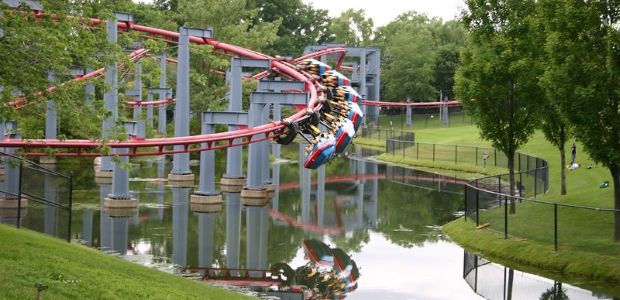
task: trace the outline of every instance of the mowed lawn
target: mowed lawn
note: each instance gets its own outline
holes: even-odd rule
[[[39,283],[48,287],[41,293],[41,299],[254,299],[202,283],[141,266],[78,244],[70,244],[65,241],[25,229],[18,229],[0,224],[0,299],[35,299],[36,291],[35,284]]]

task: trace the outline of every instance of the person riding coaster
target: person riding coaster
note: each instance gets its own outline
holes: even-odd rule
[[[336,129],[334,133],[336,140],[336,153],[338,154],[343,153],[350,143],[355,135],[354,124],[348,119],[343,118],[339,125]]]
[[[350,84],[350,80],[345,76],[338,72],[334,70],[330,70],[325,72],[321,74],[321,79],[324,86],[335,88],[335,87],[344,86],[349,86]]]
[[[340,102],[328,101],[330,110],[337,113],[339,115],[351,120],[354,126],[354,130],[357,131],[361,125],[363,120],[363,113],[360,108],[356,103],[352,102]]]
[[[306,149],[306,156],[304,162],[304,168],[315,169],[333,159],[336,153],[336,139],[333,134],[321,132]]]
[[[358,103],[361,98],[361,96],[350,86],[340,86],[338,87],[329,89],[328,94],[327,92],[328,99],[332,100],[343,101]]]
[[[306,59],[297,63],[297,67],[310,73],[314,75],[319,75],[331,70],[330,66],[317,60],[313,59]]]

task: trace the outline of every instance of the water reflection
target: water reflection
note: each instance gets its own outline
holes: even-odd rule
[[[474,254],[464,251],[464,258],[463,277],[473,291],[487,299],[495,300],[496,299],[506,300],[517,299],[539,299],[543,300],[552,299],[556,300],[565,299],[618,299],[589,291],[556,281],[542,277],[514,270],[491,262]]]
[[[142,161],[130,172],[132,196],[141,200],[138,213],[125,217],[111,217],[105,212],[97,209],[112,187],[108,184],[93,185],[92,174],[76,172],[76,189],[88,195],[98,188],[100,197],[93,199],[89,196],[76,197],[80,208],[74,213],[73,232],[86,244],[119,254],[133,261],[172,272],[172,265],[183,266],[240,269],[267,270],[283,263],[295,269],[305,265],[303,241],[307,239],[321,240],[333,248],[340,248],[356,261],[361,275],[357,283],[358,289],[348,296],[354,299],[405,298],[480,299],[481,290],[479,274],[477,288],[471,287],[469,279],[475,272],[463,276],[463,250],[449,241],[442,234],[439,226],[455,218],[453,213],[462,210],[462,182],[453,178],[396,167],[388,167],[356,158],[336,160],[315,172],[310,172],[295,163],[279,160],[270,165],[275,192],[270,205],[263,207],[243,207],[239,193],[224,192],[221,212],[194,212],[189,204],[191,188],[169,187],[161,180],[171,167],[165,159]],[[521,272],[514,272],[512,299],[520,299]],[[216,153],[216,177],[221,176],[225,168],[224,151]],[[295,157],[303,148],[296,145],[282,148],[282,157]],[[67,170],[91,170],[68,164],[58,167]],[[261,271],[247,273],[256,278],[265,275]],[[535,298],[554,285],[552,281]]]

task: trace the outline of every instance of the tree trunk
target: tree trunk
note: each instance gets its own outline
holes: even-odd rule
[[[614,231],[614,237],[615,241],[620,242],[620,210],[620,195],[620,166],[615,166],[610,168],[611,174],[613,179],[614,187],[614,195],[615,205],[614,207],[617,211],[613,213],[615,214]]]
[[[565,160],[565,152],[564,148],[566,143],[562,143],[560,147],[559,146],[560,151],[561,165],[561,195],[565,195],[567,194],[566,181],[566,173]]]
[[[510,206],[509,213],[513,215],[516,211],[516,203],[514,197],[515,193],[514,188],[515,184],[514,163],[514,152],[512,153],[507,155],[508,166],[509,172],[509,182]]]

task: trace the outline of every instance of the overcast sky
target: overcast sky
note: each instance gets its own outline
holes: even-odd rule
[[[341,12],[349,8],[358,9],[364,9],[368,17],[372,18],[376,27],[385,25],[403,13],[412,10],[426,14],[430,17],[440,17],[445,21],[453,19],[459,14],[460,9],[464,7],[464,0],[302,0],[306,3],[312,3],[312,6],[316,8],[327,9],[331,17],[339,16]]]

